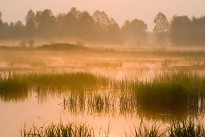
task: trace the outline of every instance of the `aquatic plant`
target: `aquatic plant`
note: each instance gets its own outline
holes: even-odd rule
[[[29,129],[26,127],[20,130],[21,136],[22,137],[93,137],[95,136],[93,128],[91,128],[88,126],[84,124],[79,124],[79,125],[72,123],[65,124],[59,123],[61,124],[53,124],[49,125],[46,127],[41,127],[39,128],[33,125],[34,126]]]

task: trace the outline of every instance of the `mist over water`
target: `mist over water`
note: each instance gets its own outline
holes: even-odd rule
[[[204,16],[190,18],[186,15],[174,15],[170,21],[164,12],[158,12],[153,18],[154,26],[152,32],[148,31],[149,26],[142,19],[136,18],[125,20],[123,25],[119,25],[117,21],[103,10],[97,10],[92,13],[72,7],[68,12],[64,13],[54,14],[52,10],[48,9],[36,11],[29,10],[25,18],[25,23],[18,21],[9,23],[4,21],[0,13],[0,121],[0,135],[6,137],[19,136],[23,137],[30,136],[61,136],[66,132],[74,136],[100,136],[104,137],[133,136],[146,136],[153,135],[174,136],[178,134],[186,137],[189,133],[195,136],[200,136],[205,134],[204,112],[205,100],[205,41],[204,37],[205,31],[204,27],[205,20]]]

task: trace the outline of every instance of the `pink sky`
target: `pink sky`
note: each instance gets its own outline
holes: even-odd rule
[[[197,17],[205,15],[205,0],[0,0],[0,10],[3,15],[3,20],[7,21],[7,22],[20,20],[23,21],[29,9],[36,11],[38,10],[51,9],[55,15],[59,13],[65,12],[69,11],[71,7],[75,7],[80,10],[84,10],[88,11],[92,14],[96,10],[104,10],[108,15],[112,17],[121,25],[123,24],[126,19],[132,19],[137,18],[142,20],[148,24],[148,30],[152,30],[153,26],[153,20],[156,14],[160,11],[164,13],[168,19],[175,15],[187,15],[190,17],[195,16]]]

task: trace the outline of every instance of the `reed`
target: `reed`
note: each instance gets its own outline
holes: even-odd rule
[[[194,120],[193,120],[188,119],[190,120],[179,122],[180,121],[176,121],[172,122],[172,123],[169,128],[169,133],[170,137],[200,137],[205,136],[205,129],[203,125],[201,124],[196,124],[195,125]]]
[[[133,96],[136,98],[138,107],[139,109],[149,111],[153,111],[161,113],[168,113],[172,112],[175,113],[182,112],[187,110],[192,110],[200,106],[204,106],[204,101],[205,78],[201,77],[191,73],[183,72],[177,72],[179,73],[170,74],[166,74],[160,75],[153,79],[153,80],[142,82],[137,82],[132,85],[133,91]],[[199,106],[199,102],[201,103]]]
[[[93,128],[91,128],[84,124],[79,124],[79,125],[72,123],[65,124],[59,123],[61,124],[52,124],[46,127],[41,127],[39,128],[33,125],[34,126],[29,129],[26,128],[28,127],[24,127],[24,128],[20,130],[21,136],[22,137],[93,137],[95,136]]]

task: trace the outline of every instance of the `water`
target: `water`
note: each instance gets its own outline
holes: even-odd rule
[[[165,129],[167,124],[169,126],[169,120],[173,118],[178,118],[176,115],[166,114],[159,115],[138,110],[133,101],[127,104],[127,100],[123,103],[120,103],[121,98],[120,91],[113,91],[113,89],[99,89],[93,90],[93,94],[73,95],[74,99],[78,102],[72,106],[70,101],[72,100],[72,95],[70,91],[61,93],[57,90],[55,94],[44,92],[32,91],[32,90],[19,95],[12,95],[12,94],[0,99],[0,136],[7,137],[13,137],[20,136],[20,130],[25,126],[30,127],[34,124],[38,127],[49,125],[51,123],[58,124],[59,122],[68,123],[66,122],[84,123],[91,125],[100,136],[105,136],[106,131],[110,130],[110,137],[116,137],[125,135],[125,132],[129,134],[134,130],[134,127],[138,127],[142,121],[149,125],[157,123],[161,129]],[[28,62],[22,63],[17,63],[10,61],[7,63],[4,62],[0,63],[0,69],[3,75],[7,76],[9,71],[15,70],[15,72],[25,73],[36,72],[90,72],[97,75],[101,75],[116,79],[117,80],[128,79],[126,80],[136,79],[143,81],[149,80],[160,74],[166,72],[170,73],[182,70],[187,70],[204,76],[205,72],[205,67],[203,63],[204,59],[176,58],[172,59],[168,58],[150,57],[120,57],[115,57],[114,55],[102,58],[101,56],[93,57],[90,55],[87,57],[78,59],[67,59],[70,57],[60,55],[56,55],[55,57],[48,56],[43,58],[39,64],[35,62],[29,63]],[[102,98],[111,94],[108,107],[107,108],[104,101],[102,106],[96,106],[96,102],[100,101],[97,95]],[[197,114],[197,116],[202,118],[199,120],[203,121],[204,110]],[[184,114],[179,114],[184,118],[191,113],[185,111]],[[83,98],[81,104],[79,98],[81,97]],[[131,100],[131,97],[127,99]],[[93,103],[95,105],[89,105]]]

